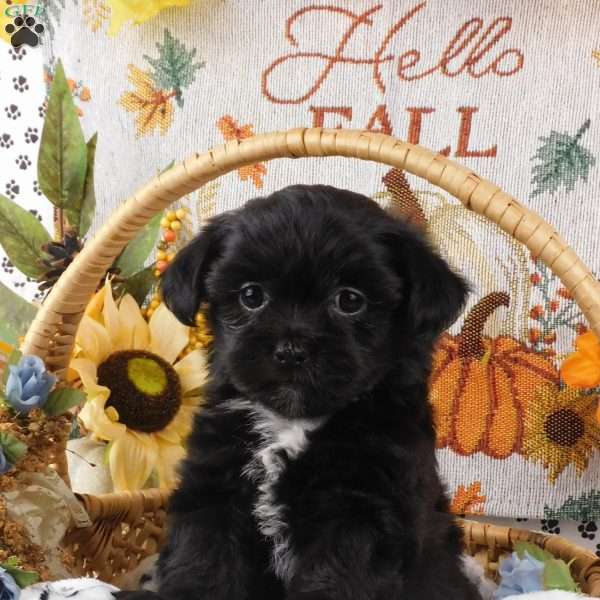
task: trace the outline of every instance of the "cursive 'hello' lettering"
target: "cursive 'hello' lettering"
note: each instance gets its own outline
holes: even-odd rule
[[[314,5],[305,7],[293,13],[286,22],[285,37],[293,47],[300,48],[300,42],[293,32],[295,25],[306,19],[309,14],[328,13],[344,21],[348,25],[338,40],[333,40],[336,48],[332,51],[298,51],[282,55],[273,61],[262,74],[262,92],[271,102],[279,104],[300,104],[312,97],[331,74],[335,67],[342,64],[363,68],[367,66],[372,69],[373,83],[381,93],[387,91],[381,67],[388,63],[396,66],[392,71],[399,80],[407,82],[419,80],[437,74],[448,77],[463,75],[476,79],[490,75],[505,77],[513,75],[522,69],[524,62],[523,52],[517,48],[498,49],[497,45],[511,30],[513,20],[509,17],[498,17],[486,27],[484,20],[478,17],[471,18],[461,25],[437,59],[428,62],[417,48],[409,49],[400,54],[390,53],[390,48],[397,47],[400,34],[426,9],[426,2],[421,2],[410,9],[387,31],[382,41],[372,53],[366,52],[362,58],[345,54],[348,44],[360,29],[373,26],[373,18],[383,7],[378,4],[361,13],[355,13],[347,9],[331,5]],[[316,64],[316,75],[306,88],[289,97],[273,89],[272,77],[279,69],[293,67],[303,73]],[[323,40],[328,47],[332,47],[332,40]],[[318,33],[309,29],[310,33]]]

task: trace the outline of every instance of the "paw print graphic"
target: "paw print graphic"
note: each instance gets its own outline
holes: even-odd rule
[[[41,196],[42,196],[42,192],[40,188],[39,184],[37,180],[34,180],[33,185],[33,191],[36,195]]]
[[[599,542],[596,546],[596,550],[595,554],[600,558],[600,544]]]
[[[33,143],[37,142],[39,138],[38,133],[38,129],[36,128],[28,127],[25,133],[24,132],[25,142],[28,143]]]
[[[35,209],[29,209],[29,212],[34,216],[41,222],[42,221],[42,217],[39,212]],[[33,282],[34,280],[28,277],[27,276],[27,281],[29,282]]]
[[[5,26],[5,32],[12,36],[10,40],[13,47],[17,48],[25,44],[35,48],[39,43],[39,37],[44,31],[44,26],[36,21],[34,17],[30,16],[25,17],[17,16],[13,21]]]
[[[555,519],[542,519],[541,522],[541,530],[550,534],[556,534],[556,535],[560,534],[561,529],[560,528],[560,522]]]
[[[580,532],[582,538],[585,539],[594,540],[596,536],[597,530],[598,529],[596,523],[593,521],[585,521],[584,519],[578,527],[578,531]]]
[[[10,260],[6,257],[3,257],[2,262],[0,266],[4,272],[8,274],[12,274],[14,271],[14,266]]]
[[[23,92],[29,89],[29,85],[28,85],[26,77],[20,75],[17,77],[13,77],[12,82],[13,80],[13,88],[17,91],[22,93]]]
[[[19,111],[18,106],[17,106],[13,104],[10,105],[5,107],[4,109],[6,113],[8,118],[14,120],[21,116],[21,112]]]
[[[5,192],[7,196],[11,199],[13,199],[19,194],[20,188],[19,186],[14,179],[11,179],[10,181],[5,184]]]
[[[38,114],[40,118],[44,118],[46,114],[47,109],[47,105],[45,101],[42,105],[38,106]]]
[[[14,141],[9,133],[4,133],[0,135],[0,147],[3,148],[10,148],[13,144],[14,146]]]
[[[9,54],[11,57],[13,61],[17,60],[21,61],[26,54],[27,54],[25,48],[23,47],[20,47],[16,48],[10,48],[9,50]]]
[[[30,159],[29,159],[28,155],[19,155],[15,160],[15,162],[19,168],[19,169],[23,170],[26,170],[32,164]]]

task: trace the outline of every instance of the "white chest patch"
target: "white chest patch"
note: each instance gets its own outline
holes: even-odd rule
[[[296,459],[306,450],[309,444],[308,433],[316,430],[325,422],[326,418],[300,419],[286,419],[265,408],[241,400],[235,408],[247,410],[250,416],[253,429],[260,437],[260,443],[251,459],[244,469],[244,475],[254,482],[257,488],[257,499],[254,510],[260,532],[273,541],[272,566],[276,575],[286,582],[294,575],[295,557],[290,543],[288,525],[285,520],[285,505],[278,502],[275,496],[275,485],[286,467],[286,461]]]

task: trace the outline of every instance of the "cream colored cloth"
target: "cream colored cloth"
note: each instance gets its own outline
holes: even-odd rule
[[[594,0],[523,2],[519,0],[468,2],[464,0],[315,2],[311,0],[197,0],[184,8],[168,10],[141,26],[125,26],[116,37],[108,37],[107,2],[68,3],[48,17],[57,33],[45,39],[44,50],[48,62],[59,57],[75,85],[73,91],[87,137],[99,132],[96,160],[97,227],[106,222],[122,201],[167,164],[227,140],[243,139],[253,133],[317,125],[380,130],[443,152],[489,179],[544,216],[565,237],[593,270],[600,271],[600,102],[600,10]],[[452,435],[440,443],[439,463],[457,512],[480,512],[500,516],[585,520],[599,519],[600,433],[593,417],[593,398],[583,399],[573,409],[556,387],[547,398],[538,395],[549,368],[555,377],[562,358],[571,350],[582,317],[546,270],[536,267],[520,246],[482,218],[469,214],[448,196],[419,179],[408,177],[408,188],[394,194],[382,181],[389,167],[346,159],[326,158],[279,161],[239,170],[187,198],[196,226],[205,217],[236,207],[254,195],[268,193],[292,183],[325,183],[375,196],[384,206],[399,198],[427,224],[432,237],[452,264],[471,281],[473,289],[466,312],[491,292],[509,293],[511,305],[488,314],[482,329],[489,338],[510,337],[519,351],[484,355],[480,364],[491,366],[487,378],[467,374],[453,379],[457,364],[440,367],[446,380],[459,382],[443,399],[452,417]],[[529,365],[527,350],[535,350],[545,362]],[[491,431],[495,416],[503,423],[500,435]],[[458,337],[464,322],[460,319],[450,332]],[[477,391],[465,392],[471,381],[480,381]]]
[[[47,474],[37,473],[22,473],[18,479],[19,487],[15,490],[2,493],[7,503],[7,513],[10,519],[23,523],[30,540],[46,549],[46,562],[54,578],[60,578],[68,575],[60,558],[60,544],[66,532],[72,525],[76,527],[90,527],[91,523],[87,514],[72,492],[54,471],[48,470]]]

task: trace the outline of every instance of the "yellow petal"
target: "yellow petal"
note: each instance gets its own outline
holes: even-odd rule
[[[177,465],[185,456],[185,451],[181,445],[167,444],[161,444],[159,457],[157,465],[157,469],[161,488],[172,489],[177,484]]]
[[[104,386],[98,385],[97,378],[97,365],[91,360],[83,358],[76,358],[71,361],[70,367],[77,372],[81,380],[86,393],[89,396],[95,396],[105,394],[107,399],[110,394],[110,389]]]
[[[119,316],[125,342],[127,348],[139,350],[146,350],[150,345],[150,330],[148,324],[142,315],[139,306],[135,300],[131,295],[127,294],[122,299],[119,305]]]
[[[158,447],[156,442],[149,434],[142,435],[129,431],[125,435],[114,441],[111,447],[109,455],[109,465],[115,491],[133,491],[141,489],[148,479],[158,459]]]
[[[172,440],[173,434],[177,435],[180,441],[189,435],[192,429],[194,416],[197,411],[197,407],[188,407],[182,406],[171,422],[167,425],[163,431],[165,434],[166,439]]]
[[[196,349],[188,354],[173,366],[180,379],[183,393],[196,389],[204,385],[207,376],[206,359],[206,354],[204,350]]]
[[[102,286],[99,291],[95,293],[91,300],[88,304],[85,310],[85,315],[90,317],[97,321],[100,321],[103,307],[106,290],[106,286]]]
[[[122,350],[127,347],[124,338],[122,325],[118,309],[113,297],[111,284],[109,279],[107,279],[105,285],[106,290],[103,309],[102,313],[105,327],[110,338],[114,350]]]
[[[173,421],[162,430],[154,434],[156,437],[159,444],[162,442],[172,444],[181,444],[181,436],[176,432],[174,427],[172,427]]]
[[[169,363],[173,363],[188,343],[189,328],[179,322],[162,302],[152,315],[149,324],[151,335],[151,352],[160,356]]]
[[[85,356],[97,364],[101,363],[111,354],[113,350],[111,341],[107,331],[99,322],[88,316],[84,316],[81,321],[77,334],[76,342]]]
[[[108,441],[119,439],[126,433],[127,429],[124,424],[112,422],[105,413],[105,405],[108,398],[102,395],[98,395],[87,400],[79,413],[79,417],[88,431],[98,438]]]

